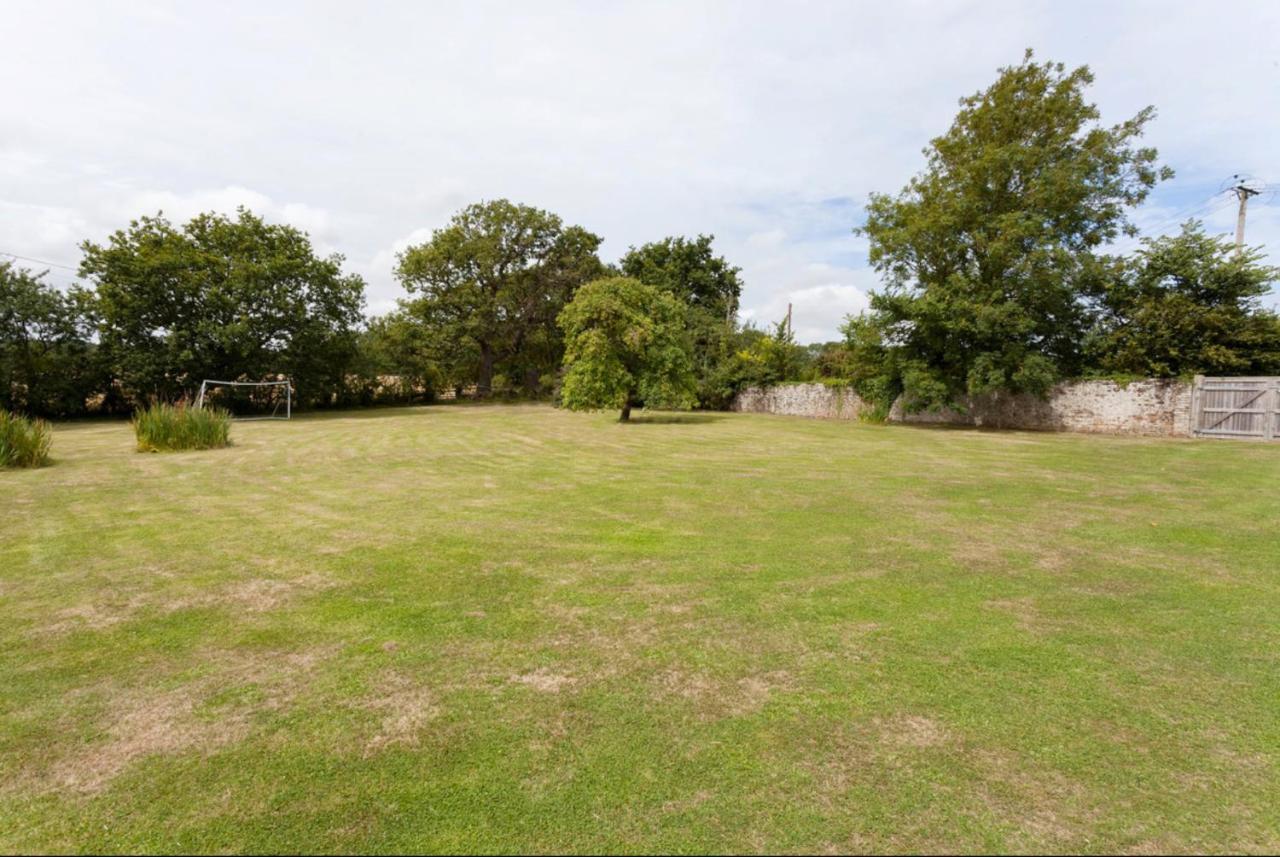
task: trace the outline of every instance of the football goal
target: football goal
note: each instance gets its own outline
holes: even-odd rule
[[[280,419],[287,420],[291,418],[292,386],[289,380],[249,382],[206,379],[201,384],[195,403],[195,408],[201,408],[208,404],[215,404],[228,410],[236,420]]]

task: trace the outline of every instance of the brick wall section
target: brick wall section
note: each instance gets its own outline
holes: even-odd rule
[[[1046,401],[1033,396],[985,395],[969,401],[966,412],[947,411],[906,414],[901,401],[894,404],[889,420],[911,424],[944,424],[1015,429],[1084,432],[1149,436],[1190,436],[1191,384],[1179,381],[1147,380],[1121,385],[1108,381],[1086,381],[1058,385]],[[744,389],[735,401],[733,410],[821,418],[856,419],[864,405],[852,390],[841,390],[816,383]]]

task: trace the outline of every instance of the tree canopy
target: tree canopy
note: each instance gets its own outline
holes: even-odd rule
[[[595,280],[582,287],[558,317],[565,336],[564,378],[560,398],[565,407],[576,410],[620,409],[620,420],[627,421],[634,406],[688,408],[694,404],[694,383],[685,322],[685,308],[670,294],[627,277],[612,277]]]
[[[371,402],[379,398],[379,393],[390,393],[391,398],[402,401],[418,399],[431,400],[450,379],[447,374],[448,367],[441,345],[433,334],[435,330],[420,323],[402,308],[370,320],[360,336],[361,376],[369,387],[363,398]]]
[[[112,235],[104,246],[85,241],[80,273],[95,282],[101,344],[121,383],[133,397],[169,400],[188,393],[204,378],[256,379],[285,374],[292,378],[302,401],[321,401],[340,384],[354,352],[356,328],[362,317],[364,281],[358,276],[342,274],[342,256],[316,257],[307,234],[287,225],[269,224],[242,207],[233,218],[214,213],[200,214],[179,228],[160,215],[142,218]]]
[[[1098,366],[1105,371],[1143,376],[1170,377],[1197,373],[1227,375],[1280,373],[1280,316],[1262,308],[1260,301],[1280,274],[1280,269],[1261,264],[1262,254],[1258,249],[1237,251],[1231,241],[1205,234],[1200,222],[1187,222],[1179,235],[1146,240],[1119,276],[1108,282],[1102,294],[1100,318],[1090,347]]]
[[[0,409],[46,416],[70,416],[85,412],[87,398],[105,390],[108,381],[92,339],[94,321],[92,296],[80,289],[64,292],[43,281],[43,274],[36,274],[7,262],[0,262],[0,379]]]
[[[660,288],[676,297],[691,311],[706,316],[721,328],[737,314],[742,285],[738,275],[741,271],[713,252],[713,235],[700,235],[695,238],[671,237],[630,249],[620,260],[619,267],[623,275]]]
[[[695,238],[670,237],[629,249],[618,264],[622,274],[665,291],[680,301],[686,309],[686,323],[690,331],[699,402],[702,406],[725,406],[735,390],[732,381],[733,338],[737,328],[736,318],[742,287],[740,269],[731,265],[713,250],[714,235],[700,235]]]
[[[429,241],[403,251],[395,272],[408,292],[419,297],[411,313],[437,328],[442,336],[460,345],[471,345],[476,352],[476,383],[481,396],[490,393],[498,364],[511,362],[529,387],[543,374],[559,367],[563,346],[555,319],[580,285],[605,271],[596,254],[602,239],[579,226],[565,226],[558,216],[534,207],[498,200],[470,205],[455,215],[447,226],[436,230]]]
[[[1029,51],[1021,64],[1002,69],[994,85],[965,99],[950,129],[926,148],[927,167],[897,195],[873,194],[861,232],[870,239],[870,263],[885,277],[884,289],[872,296],[872,316],[898,357],[901,383],[915,407],[950,404],[964,395],[996,390],[1044,394],[1054,382],[1082,370],[1082,345],[1091,320],[1083,298],[1114,273],[1114,262],[1100,250],[1120,234],[1133,232],[1126,211],[1142,202],[1154,184],[1173,173],[1157,164],[1157,151],[1136,144],[1155,111],[1149,106],[1127,121],[1109,127],[1098,124],[1099,112],[1083,95],[1094,78],[1086,66],[1068,72],[1061,63],[1036,63]]]

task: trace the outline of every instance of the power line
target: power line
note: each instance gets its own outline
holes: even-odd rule
[[[1215,213],[1230,201],[1229,197],[1221,196],[1227,191],[1219,191],[1204,201],[1182,209],[1145,226],[1143,231],[1149,233],[1161,231],[1173,226],[1178,226],[1190,219],[1209,215]]]
[[[10,256],[14,259],[71,271],[78,273],[79,269],[75,267],[17,254],[4,250],[0,250],[0,255]]]
[[[1218,190],[1206,200],[1196,205],[1181,210],[1145,226],[1142,231],[1149,234],[1161,232],[1184,223],[1189,219],[1202,219],[1224,210],[1234,201],[1241,200],[1241,212],[1238,216],[1238,240],[1242,240],[1242,227],[1244,200],[1251,196],[1265,195],[1262,201],[1267,202],[1274,200],[1280,190],[1280,186],[1260,181],[1254,176],[1242,174],[1234,174],[1220,182]]]

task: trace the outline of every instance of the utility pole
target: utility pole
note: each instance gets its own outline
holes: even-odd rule
[[[1243,250],[1247,203],[1249,197],[1257,195],[1260,191],[1247,187],[1242,181],[1232,188],[1239,200],[1239,204],[1235,240],[1235,245],[1237,252]]]
[[[790,334],[792,330],[792,305],[789,301],[788,305],[788,309],[786,319],[786,329],[788,334]]]

